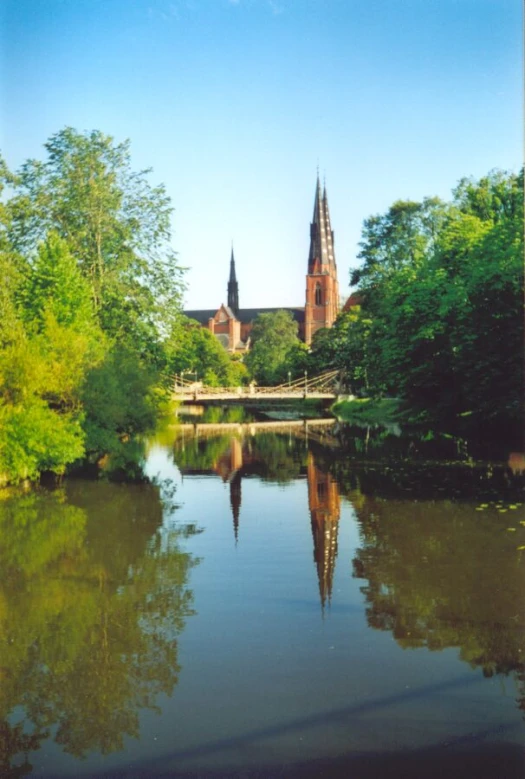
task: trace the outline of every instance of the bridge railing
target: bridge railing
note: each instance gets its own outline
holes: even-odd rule
[[[201,382],[188,380],[182,376],[173,377],[174,382],[173,387],[175,394],[181,396],[206,396],[235,395],[241,397],[249,397],[265,395],[295,396],[299,397],[308,394],[333,394],[337,383],[339,371],[335,370],[313,377],[306,376],[275,386],[260,386],[253,383],[247,386],[221,387],[214,387],[206,386]]]

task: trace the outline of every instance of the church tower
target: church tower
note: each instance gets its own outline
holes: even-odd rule
[[[227,305],[236,316],[239,311],[239,306],[238,283],[236,278],[235,263],[233,249],[232,245],[230,265],[230,275],[227,288]]]
[[[338,311],[339,294],[334,249],[334,234],[331,228],[326,188],[322,192],[318,174],[317,178],[313,217],[310,227],[310,247],[306,280],[305,321],[305,343],[310,345],[314,334],[318,329],[331,327],[336,318]]]

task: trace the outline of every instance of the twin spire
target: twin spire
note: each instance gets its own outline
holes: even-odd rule
[[[331,226],[326,189],[325,184],[322,192],[318,173],[317,179],[313,218],[310,228],[310,248],[308,262],[308,274],[314,273],[335,271],[334,236]]]
[[[310,246],[308,262],[308,274],[317,273],[335,273],[336,267],[334,249],[334,234],[331,227],[326,188],[324,183],[322,193],[319,176],[317,171],[316,192],[314,206],[313,218],[310,228]],[[239,311],[239,300],[238,285],[236,274],[234,254],[232,244],[230,264],[230,274],[227,289],[227,306],[237,315]]]

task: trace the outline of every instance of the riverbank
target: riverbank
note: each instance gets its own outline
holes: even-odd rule
[[[368,398],[354,398],[338,401],[331,406],[330,411],[341,421],[357,425],[389,425],[403,422],[407,423],[411,421],[407,412],[403,410],[399,399],[393,398],[382,398],[378,399]]]

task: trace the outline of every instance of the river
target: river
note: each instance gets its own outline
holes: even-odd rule
[[[70,478],[57,488],[5,493],[0,501],[2,583],[0,589],[0,775],[12,777],[363,777],[524,777],[525,711],[525,550],[524,471],[522,458],[477,461],[458,442],[408,441],[396,431],[354,430],[326,420],[314,423],[279,421],[259,427],[241,412],[231,412],[226,426],[217,414],[169,426],[147,443],[144,481],[131,484]]]

